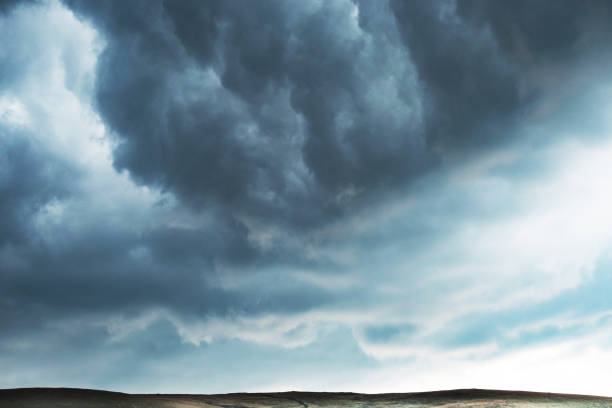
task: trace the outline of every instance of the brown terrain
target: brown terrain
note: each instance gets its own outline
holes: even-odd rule
[[[23,388],[0,390],[0,407],[5,408],[95,408],[99,407],[136,408],[251,408],[262,407],[305,408],[328,407],[434,407],[457,408],[480,407],[612,407],[612,398],[578,395],[538,393],[530,392],[469,389],[416,393],[371,394],[310,392],[243,393],[206,395],[190,394],[129,394],[95,390],[60,388]]]

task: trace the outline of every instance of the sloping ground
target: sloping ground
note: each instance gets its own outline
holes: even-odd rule
[[[125,408],[249,408],[263,407],[298,408],[337,407],[432,407],[461,408],[476,407],[480,408],[527,407],[612,407],[612,398],[574,395],[536,393],[512,391],[479,390],[475,389],[431,392],[425,393],[385,394],[327,393],[305,392],[220,394],[212,395],[129,394],[92,390],[57,388],[0,389],[0,408],[100,408],[104,407]]]

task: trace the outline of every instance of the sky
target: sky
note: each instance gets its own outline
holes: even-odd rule
[[[487,388],[612,395],[609,376],[612,359],[612,3],[604,0],[459,0],[413,1],[386,0],[220,1],[184,0],[0,0],[0,388],[62,386],[146,393],[207,393],[293,390],[375,392],[406,392],[458,388]]]

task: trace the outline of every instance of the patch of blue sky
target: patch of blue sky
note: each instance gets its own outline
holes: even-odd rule
[[[511,349],[529,346],[534,343],[561,340],[586,335],[610,326],[612,322],[612,261],[608,256],[598,264],[592,276],[587,278],[577,287],[569,289],[550,299],[533,304],[518,305],[508,309],[468,314],[454,319],[445,329],[442,334],[438,333],[432,341],[444,348],[459,348],[495,342],[504,353]]]

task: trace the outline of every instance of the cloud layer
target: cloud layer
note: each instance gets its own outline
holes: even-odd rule
[[[610,6],[608,2],[509,2],[495,1],[375,2],[340,0],[332,2],[230,1],[48,1],[32,2],[0,1],[0,39],[0,81],[0,364],[11,372],[0,378],[0,386],[65,385],[151,392],[211,392],[264,389],[339,389],[370,392],[482,386],[604,393],[597,380],[581,387],[557,373],[556,382],[526,382],[511,376],[490,380],[492,372],[509,365],[549,374],[542,365],[556,358],[574,368],[611,358],[609,341],[602,333],[609,329],[609,211],[611,85],[605,68],[610,60]],[[413,379],[409,385],[384,380],[399,374]],[[579,360],[571,355],[580,346],[592,350]],[[201,366],[218,374],[202,380]],[[174,386],[162,379],[177,374]],[[338,369],[344,377],[324,375]]]

